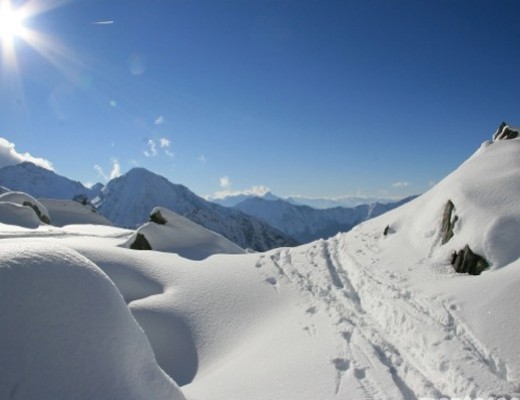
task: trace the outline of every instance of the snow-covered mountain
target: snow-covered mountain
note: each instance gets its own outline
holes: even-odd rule
[[[399,201],[385,204],[379,203],[365,204],[352,208],[339,207],[324,209],[317,209],[307,206],[293,204],[288,201],[279,199],[273,200],[256,197],[251,197],[237,204],[234,208],[263,221],[301,242],[306,243],[321,238],[327,238],[338,233],[348,231],[361,222],[380,215],[413,199],[413,196]]]
[[[94,196],[100,188],[99,185],[93,190],[86,187],[79,182],[72,180],[29,162],[24,162],[16,165],[0,168],[0,185],[5,187],[11,190],[25,192],[37,198],[45,198],[72,199],[75,195],[83,194],[90,198]]]
[[[384,204],[389,203],[393,203],[399,200],[394,198],[374,197],[364,196],[347,195],[345,196],[341,196],[330,198],[325,198],[301,196],[290,196],[284,199],[295,205],[304,205],[319,209],[325,209],[339,207],[353,208],[361,205],[379,203]]]
[[[135,232],[113,227],[74,225],[62,229],[43,224],[32,229],[16,226],[17,215],[13,214],[10,224],[0,223],[0,326],[4,327],[0,344],[0,399],[76,398],[225,400],[378,399],[404,400],[457,398],[520,399],[520,343],[518,339],[520,291],[520,201],[520,141],[517,130],[505,125],[495,137],[513,138],[485,143],[474,155],[428,192],[398,208],[363,223],[346,233],[293,248],[282,248],[263,253],[236,255],[218,254],[196,262],[175,254],[152,251],[137,251],[121,247]],[[457,272],[472,263],[484,267],[477,276]]]
[[[227,196],[221,197],[211,197],[205,198],[214,203],[227,207],[233,207],[242,202],[249,199],[255,198],[259,198],[267,200],[277,200],[282,198],[275,195],[269,191],[259,193],[243,194],[245,193],[237,194],[232,194]]]
[[[148,221],[149,214],[154,207],[163,207],[173,211],[210,230],[220,234],[243,248],[248,248],[261,251],[283,246],[293,246],[298,242],[263,222],[245,214],[240,211],[227,208],[207,201],[196,195],[183,185],[173,184],[166,179],[143,168],[134,168],[125,174],[110,181],[103,189],[99,197],[93,201],[100,213],[118,226],[134,228]]]

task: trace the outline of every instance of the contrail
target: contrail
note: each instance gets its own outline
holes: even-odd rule
[[[92,22],[92,24],[101,25],[109,25],[114,24],[115,21],[111,20],[106,20],[104,21],[98,21]]]

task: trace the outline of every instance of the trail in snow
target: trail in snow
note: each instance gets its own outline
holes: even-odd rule
[[[260,257],[256,267],[273,273],[265,279],[271,283],[276,282],[276,289],[280,291],[287,285],[295,286],[305,298],[305,310],[309,315],[324,311],[329,317],[337,338],[336,354],[331,360],[331,368],[335,368],[337,376],[335,392],[338,396],[356,393],[356,398],[375,399],[417,399],[421,397],[472,396],[511,393],[516,389],[513,382],[508,380],[507,364],[495,357],[476,340],[456,314],[456,307],[434,298],[428,298],[407,288],[405,277],[385,269],[379,258],[377,239],[365,233],[355,233],[313,243],[305,247],[307,251],[284,249]],[[487,392],[480,386],[480,382],[492,383],[493,393]],[[311,335],[314,329],[306,327]]]

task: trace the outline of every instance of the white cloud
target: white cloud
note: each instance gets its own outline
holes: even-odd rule
[[[171,143],[169,139],[165,138],[161,138],[160,141],[160,147],[163,148],[168,148],[170,147],[170,143]]]
[[[407,187],[411,185],[411,183],[406,181],[399,181],[394,183],[391,185],[395,188],[400,188]]]
[[[160,143],[160,147],[164,150],[164,152],[167,156],[171,157],[175,156],[173,152],[169,150],[170,146],[171,143],[169,139],[165,138],[161,138],[159,142]]]
[[[92,24],[97,25],[110,25],[114,24],[115,21],[113,20],[101,20],[103,21],[98,21],[92,22]]]
[[[144,151],[144,155],[147,157],[153,157],[157,155],[157,146],[155,141],[151,139],[149,139],[147,143],[148,149]]]
[[[229,176],[224,176],[220,178],[220,186],[223,188],[229,188],[231,186],[231,182],[229,178]]]
[[[94,168],[100,177],[106,181],[119,177],[121,174],[121,169],[119,161],[116,159],[112,159],[112,166],[111,170],[109,174],[106,174],[102,167],[100,165],[96,164],[95,163]]]
[[[196,159],[202,164],[206,164],[207,160],[208,159],[204,156],[206,155],[201,155]]]
[[[5,139],[0,137],[0,167],[2,167],[19,164],[23,162],[30,162],[49,170],[54,170],[52,163],[48,160],[41,158],[32,156],[29,152],[22,153],[18,153],[15,148],[15,144],[10,142]]]
[[[165,120],[165,118],[161,115],[157,117],[154,122],[155,125],[160,125],[164,124]]]
[[[110,179],[113,179],[119,177],[121,174],[121,168],[118,160],[117,159],[113,159],[112,162],[113,163],[112,168],[110,174]]]
[[[271,191],[268,187],[260,185],[256,185],[244,190],[239,191],[235,191],[225,190],[216,192],[211,196],[206,196],[207,199],[220,199],[232,196],[246,195],[251,196],[257,196],[261,197]],[[221,179],[221,185],[222,187],[222,177]],[[228,177],[223,177],[224,179]]]

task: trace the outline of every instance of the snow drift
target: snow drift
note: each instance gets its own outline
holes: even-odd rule
[[[3,240],[0,256],[0,325],[2,329],[2,339],[0,343],[0,398],[46,399],[84,399],[105,398],[126,400],[131,399],[184,399],[177,387],[157,366],[147,339],[132,317],[116,287],[94,264],[70,249],[50,244],[36,244],[28,242]]]
[[[214,254],[243,254],[245,251],[233,243],[222,236],[203,227],[194,223],[186,218],[164,208],[157,207],[152,210],[151,215],[151,221],[145,224],[138,229],[123,246],[130,248],[134,248],[137,240],[144,241],[150,245],[150,250],[176,253],[183,257],[194,260],[200,260],[208,257]]]
[[[104,225],[112,226],[112,223],[104,217],[96,212],[94,208],[80,203],[73,200],[51,199],[40,199],[40,203],[44,205],[48,211],[53,225],[59,227],[75,224],[81,224]]]

